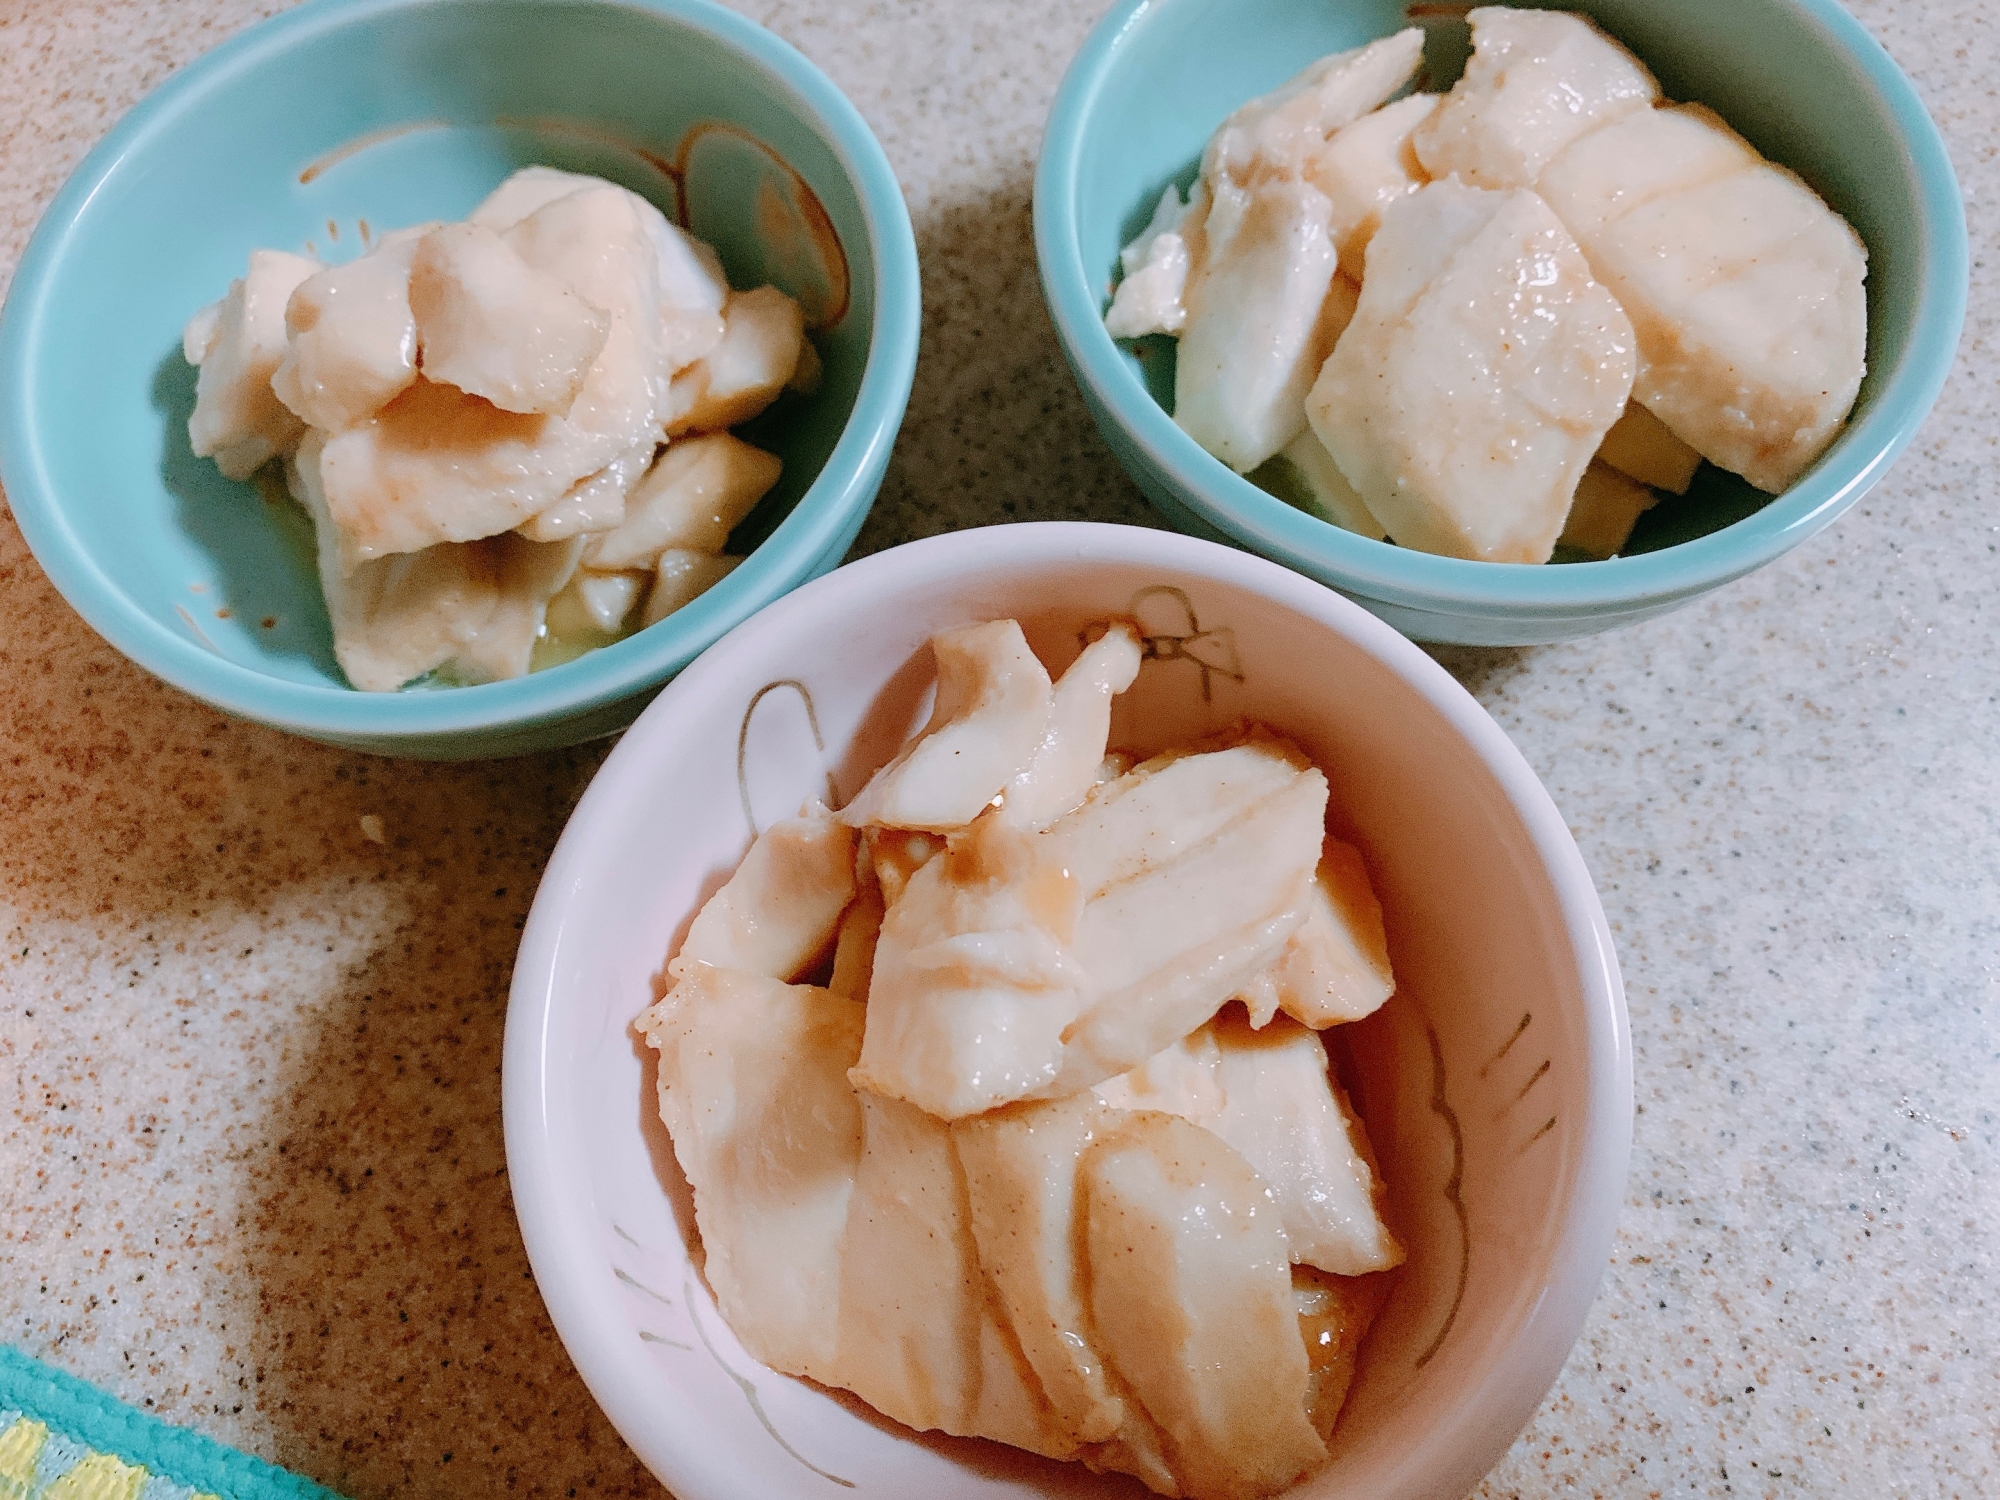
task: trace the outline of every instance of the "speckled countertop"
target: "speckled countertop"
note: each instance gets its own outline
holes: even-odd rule
[[[1970,322],[1944,401],[1893,474],[1832,530],[1702,604],[1620,634],[1551,648],[1441,653],[1517,740],[1564,810],[1598,879],[1625,970],[1637,1051],[1637,1142],[1613,1266],[1563,1377],[1482,1496],[2000,1496],[2000,509],[2000,281],[1993,263],[2000,217],[2000,26],[1988,10],[1930,0],[1865,0],[1859,13],[1911,74],[1944,129],[1968,199],[1975,263]],[[601,747],[491,765],[407,765],[332,751],[222,718],[132,669],[67,610],[5,517],[0,529],[0,1337],[155,1411],[356,1495],[659,1495],[573,1374],[528,1274],[505,1178],[497,1083],[506,984],[537,874]],[[1029,237],[1030,172],[1049,96],[1100,7],[1047,0],[754,0],[743,6],[823,65],[878,131],[907,191],[925,271],[923,357],[907,423],[863,550],[978,521],[1083,517],[1145,523],[1149,516],[1089,426],[1042,310]],[[67,172],[117,116],[170,71],[269,9],[268,0],[0,0],[0,277]]]

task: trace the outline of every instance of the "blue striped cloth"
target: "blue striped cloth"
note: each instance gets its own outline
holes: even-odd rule
[[[330,1490],[184,1428],[175,1427],[123,1403],[80,1380],[0,1344],[0,1500],[341,1500]]]

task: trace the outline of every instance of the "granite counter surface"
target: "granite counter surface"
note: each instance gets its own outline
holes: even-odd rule
[[[1439,653],[1520,744],[1564,811],[1598,880],[1623,962],[1637,1047],[1637,1143],[1612,1266],[1563,1378],[1480,1495],[1977,1497],[2000,1494],[2000,532],[1991,488],[2000,478],[2000,118],[1996,13],[1937,0],[1862,0],[1858,13],[1911,74],[1944,130],[1968,200],[1976,269],[1959,365],[1938,409],[1893,474],[1836,526],[1771,567],[1663,620],[1569,646]],[[659,1495],[574,1375],[528,1274],[504,1175],[497,1068],[512,951],[542,864],[602,747],[474,766],[400,764],[322,748],[220,717],[134,670],[68,611],[5,516],[0,521],[0,1337],[147,1408],[356,1495]],[[1011,519],[1150,520],[1090,427],[1042,310],[1029,233],[1030,174],[1048,99],[1100,7],[1043,0],[747,0],[745,8],[823,65],[878,131],[907,191],[924,267],[925,323],[917,390],[862,551],[956,526]],[[43,206],[93,141],[151,85],[270,8],[267,0],[0,0],[0,277],[11,270]]]

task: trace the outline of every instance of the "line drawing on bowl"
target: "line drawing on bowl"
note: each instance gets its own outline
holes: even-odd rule
[[[655,1333],[649,1330],[642,1329],[637,1332],[641,1342],[661,1345],[688,1352],[693,1352],[693,1346]]]
[[[685,1271],[684,1296],[689,1316],[704,1347],[716,1364],[742,1391],[753,1413],[773,1440],[792,1458],[810,1471],[831,1482],[848,1489],[856,1488],[854,1481],[834,1474],[817,1466],[794,1449],[778,1431],[766,1412],[753,1382],[733,1369],[723,1360],[704,1326],[697,1308],[698,1299],[693,1284],[694,1272],[691,1264]]]
[[[1537,1141],[1554,1129],[1558,1122],[1558,1116],[1550,1115],[1536,1130],[1515,1152],[1517,1157],[1523,1154]]]
[[[612,1226],[615,1233],[636,1249],[644,1248],[631,1234],[623,1229],[621,1225],[613,1221]]]
[[[1494,1067],[1504,1059],[1532,1022],[1532,1013],[1524,1013],[1515,1029],[1494,1055],[1481,1067],[1477,1076],[1482,1080],[1486,1078]]]
[[[744,143],[764,157],[784,179],[789,191],[782,195],[768,179],[758,186],[755,219],[767,249],[795,267],[814,266],[819,275],[799,278],[799,286],[785,289],[802,303],[810,331],[826,331],[843,321],[852,307],[852,273],[847,253],[826,207],[804,176],[767,143],[731,122],[709,118],[688,126],[670,153],[663,153],[586,122],[553,117],[501,115],[489,122],[496,129],[571,136],[628,153],[666,179],[674,191],[671,215],[680,228],[692,232],[687,184],[695,152],[705,139],[719,137]],[[406,122],[360,135],[319,155],[297,173],[298,184],[308,186],[335,166],[376,146],[418,131],[453,128],[455,121],[435,119]],[[329,233],[337,241],[339,232],[329,220]],[[369,238],[364,225],[362,239],[365,249]]]
[[[1457,1115],[1446,1099],[1446,1072],[1440,1041],[1435,1027],[1426,1018],[1425,1029],[1432,1061],[1432,1090],[1429,1106],[1443,1121],[1449,1133],[1452,1147],[1452,1167],[1442,1192],[1457,1216],[1460,1232],[1460,1250],[1456,1289],[1442,1324],[1430,1343],[1414,1362],[1414,1368],[1422,1369],[1437,1352],[1454,1324],[1462,1303],[1469,1277],[1469,1220],[1462,1194],[1464,1158],[1463,1134]]]
[[[765,684],[751,698],[739,727],[736,763],[736,771],[742,808],[753,839],[760,835],[748,782],[747,760],[752,722],[758,708],[769,694],[781,689],[789,689],[796,693],[805,710],[815,747],[823,757],[826,747],[810,690],[798,679],[784,679]],[[827,806],[837,810],[840,801],[832,771],[826,768]]]
[[[613,1265],[614,1275],[618,1280],[669,1307],[674,1305],[671,1298],[648,1287],[623,1269]]]
[[[663,153],[588,123],[558,117],[496,116],[492,123],[502,129],[569,135],[630,153],[667,180],[675,191],[672,216],[681,229],[692,231],[687,185],[695,151],[708,137],[717,136],[747,144],[767,159],[790,184],[790,208],[796,211],[797,226],[787,222],[786,207],[767,181],[759,187],[756,222],[768,248],[801,252],[816,263],[826,286],[825,293],[803,287],[789,290],[806,309],[808,329],[821,332],[842,322],[851,306],[851,272],[845,248],[822,201],[803,176],[767,143],[730,122],[713,119],[698,121],[686,129],[670,153]]]
[[[374,146],[405,135],[425,130],[449,128],[452,122],[442,119],[405,122],[360,135],[322,154],[299,171],[297,179],[300,186],[308,185],[342,162]]]
[[[1212,701],[1212,675],[1219,675],[1239,684],[1246,681],[1232,628],[1226,626],[1203,629],[1187,592],[1174,585],[1152,585],[1137,591],[1126,608],[1141,630],[1142,661],[1167,661],[1184,660],[1194,662],[1201,671],[1203,703]],[[1157,598],[1172,599],[1185,615],[1186,630],[1176,634],[1171,629],[1152,630],[1143,614],[1144,603]]]
[[[1540,1065],[1529,1077],[1516,1093],[1511,1101],[1495,1114],[1495,1122],[1528,1097],[1529,1093],[1541,1079],[1549,1073],[1552,1067],[1552,1060],[1545,1058]]]

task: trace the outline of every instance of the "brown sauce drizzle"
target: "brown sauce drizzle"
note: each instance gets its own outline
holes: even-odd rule
[[[442,120],[428,120],[405,123],[360,135],[318,157],[299,172],[297,181],[301,185],[307,185],[338,164],[376,145],[401,136],[422,130],[444,128],[452,122]]]
[[[1469,1221],[1462,1194],[1464,1159],[1464,1140],[1458,1117],[1445,1097],[1445,1069],[1440,1042],[1436,1030],[1427,1021],[1425,1026],[1432,1062],[1432,1091],[1429,1108],[1444,1121],[1452,1146],[1452,1169],[1442,1191],[1457,1217],[1460,1230],[1460,1252],[1455,1293],[1443,1322],[1430,1343],[1415,1361],[1415,1368],[1422,1368],[1438,1351],[1455,1322],[1463,1301],[1469,1277]]]

